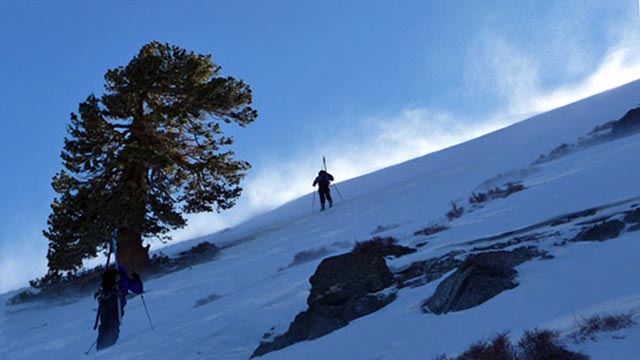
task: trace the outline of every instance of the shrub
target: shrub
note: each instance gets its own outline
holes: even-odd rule
[[[555,148],[548,154],[543,154],[533,163],[534,165],[543,163],[549,161],[554,160],[568,154],[572,150],[574,146],[564,143],[559,146]]]
[[[506,333],[501,333],[488,342],[481,342],[473,345],[461,355],[457,357],[457,360],[516,360],[517,356],[508,338]]]
[[[462,216],[464,212],[464,208],[462,207],[458,207],[455,203],[451,203],[452,208],[446,215],[448,220],[451,221]]]
[[[511,343],[506,333],[501,333],[497,335],[492,339],[488,341],[475,343],[459,356],[450,358],[445,354],[438,355],[434,360],[585,360],[590,359],[586,355],[570,351],[564,348],[560,343],[557,333],[547,330],[535,330],[526,332],[516,346]]]
[[[436,224],[431,226],[430,226],[415,232],[414,231],[414,235],[423,235],[428,236],[444,231],[448,229],[448,226],[444,225]]]
[[[181,252],[178,254],[182,256],[197,255],[201,255],[215,253],[221,249],[217,246],[207,241],[204,241],[186,251]]]
[[[484,193],[472,193],[471,197],[468,200],[470,204],[478,204],[495,199],[499,198],[503,198],[507,197],[516,192],[524,190],[526,188],[520,183],[516,183],[508,182],[504,188],[500,187],[496,187],[491,189]]]
[[[594,340],[597,333],[604,332],[615,331],[628,328],[635,324],[631,313],[625,313],[627,314],[609,315],[596,315],[589,318],[583,319],[577,321],[578,329],[576,333],[569,335],[575,342],[582,342],[588,339]]]
[[[543,360],[547,359],[552,360],[584,360],[589,359],[586,355],[570,351],[562,347],[559,341],[557,333],[549,330],[537,330],[527,331],[519,342],[518,347],[520,354],[519,360]]]
[[[392,237],[373,237],[372,239],[362,242],[357,242],[352,251],[355,254],[366,254],[384,256],[392,255],[398,257],[417,251],[415,249],[398,245],[396,239]]]

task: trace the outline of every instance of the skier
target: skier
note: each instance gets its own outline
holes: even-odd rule
[[[98,314],[100,322],[96,349],[100,350],[115,344],[119,336],[120,319],[124,316],[124,308],[126,304],[126,296],[129,291],[140,295],[143,291],[143,285],[139,275],[134,273],[129,277],[125,267],[120,265],[117,270],[115,266],[108,267],[103,274],[101,288],[95,296],[99,301]],[[120,302],[120,317],[118,314],[118,299]]]
[[[334,180],[333,176],[324,170],[320,170],[317,177],[315,179],[312,186],[318,185],[318,190],[320,199],[321,207],[322,212],[325,208],[325,201],[329,201],[329,206],[332,207],[333,203],[330,190],[330,182]]]

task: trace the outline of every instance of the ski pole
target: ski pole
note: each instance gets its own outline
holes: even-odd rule
[[[97,343],[98,340],[96,339],[91,345],[89,349],[85,352],[85,355],[89,355],[89,354],[93,348]]]
[[[112,242],[113,251],[114,255],[116,270],[116,299],[118,315],[118,325],[122,325],[122,306],[120,296],[120,291],[119,286],[120,276],[119,274],[120,270],[119,268],[117,240],[118,234],[118,229],[116,228],[113,233]]]
[[[315,189],[314,192],[312,194],[312,205],[311,209],[312,213],[314,211],[315,201]]]
[[[96,317],[93,328],[94,332],[98,327],[99,320],[101,309],[101,302],[99,302],[97,312]]]
[[[142,293],[141,292],[140,296],[142,300],[145,310],[146,314],[150,324],[152,330],[154,327],[150,316],[148,310],[146,303],[146,302]]]
[[[343,202],[344,200],[344,199],[336,184],[331,184],[332,187],[335,188],[335,189]]]

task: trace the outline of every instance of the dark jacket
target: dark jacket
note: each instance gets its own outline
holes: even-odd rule
[[[318,175],[315,179],[312,186],[314,186],[318,185],[320,191],[327,191],[329,190],[330,182],[334,180],[333,176],[327,172],[323,170],[321,170],[318,174]]]

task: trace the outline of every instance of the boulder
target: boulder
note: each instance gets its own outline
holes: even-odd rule
[[[625,227],[625,223],[619,220],[608,220],[590,227],[583,228],[579,234],[574,237],[571,241],[577,242],[582,241],[603,241],[615,238],[617,238]]]
[[[440,314],[468,309],[479,305],[506,290],[513,289],[518,285],[515,279],[518,273],[513,267],[533,258],[543,256],[543,252],[534,247],[522,247],[512,251],[503,251],[489,252],[471,255],[459,266],[456,271],[440,283],[433,295],[423,303],[422,308],[425,312]]]
[[[312,287],[307,302],[309,307],[306,311],[299,313],[289,327],[286,333],[276,337],[272,342],[262,342],[252,355],[254,357],[284,348],[294,343],[318,338],[345,326],[351,321],[374,312],[392,302],[395,298],[395,293],[387,294],[375,294],[393,284],[393,276],[382,256],[368,253],[348,253],[324,259],[320,264],[310,279]]]
[[[618,135],[623,134],[640,129],[640,108],[636,108],[629,111],[620,119],[613,123],[612,133]]]

